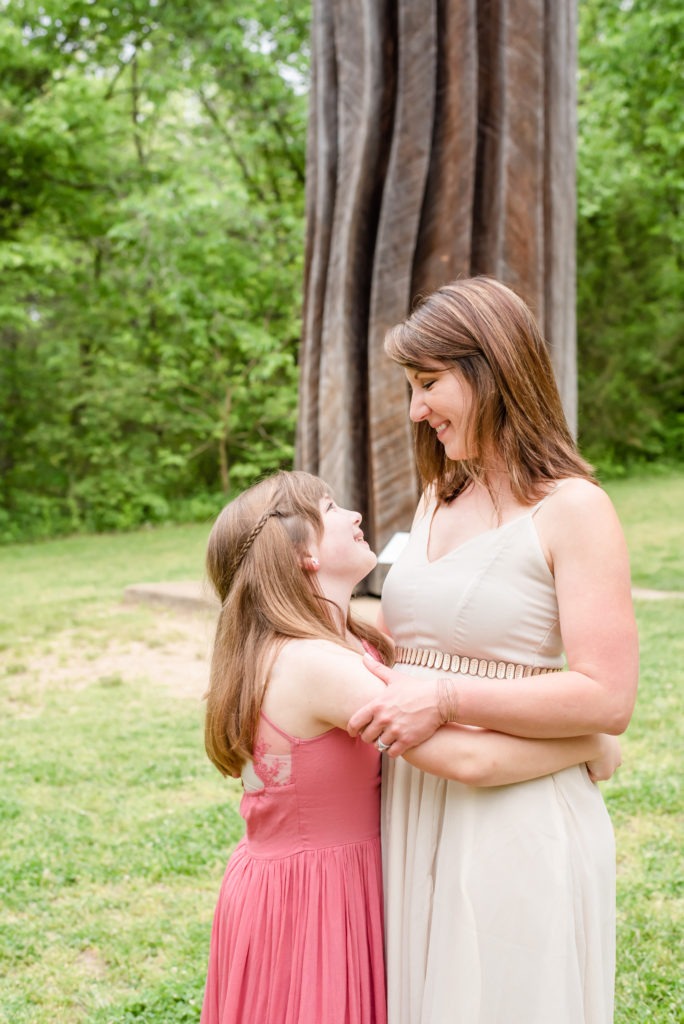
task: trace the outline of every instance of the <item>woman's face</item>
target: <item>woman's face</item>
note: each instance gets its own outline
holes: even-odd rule
[[[406,375],[411,387],[410,419],[415,423],[426,421],[435,432],[438,439],[443,445],[446,454],[451,460],[456,461],[471,457],[473,453],[469,448],[469,440],[474,402],[473,389],[457,368],[436,364],[431,368],[406,368]]]

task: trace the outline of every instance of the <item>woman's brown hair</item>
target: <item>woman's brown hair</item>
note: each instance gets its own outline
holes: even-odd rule
[[[272,664],[280,645],[289,638],[324,638],[350,649],[345,631],[374,645],[385,661],[391,662],[391,641],[377,630],[348,616],[322,594],[314,573],[305,571],[301,563],[313,538],[320,538],[324,530],[319,501],[331,492],[323,481],[307,473],[281,471],[248,489],[223,509],[213,526],[208,543],[206,559],[207,573],[221,603],[212,655],[205,724],[205,744],[208,755],[222,774],[237,776],[252,753],[263,698]]]
[[[439,501],[450,501],[475,479],[491,487],[488,478],[493,456],[504,462],[514,496],[523,504],[531,504],[542,497],[550,482],[573,475],[594,481],[592,469],[580,456],[567,424],[546,345],[531,310],[514,291],[490,277],[480,276],[450,283],[428,296],[405,321],[390,329],[385,338],[385,352],[398,364],[418,371],[434,370],[436,365],[457,368],[472,389],[474,416],[469,435],[472,456],[462,461],[450,461],[435,433],[426,420],[413,424],[417,466],[425,487],[432,486]]]

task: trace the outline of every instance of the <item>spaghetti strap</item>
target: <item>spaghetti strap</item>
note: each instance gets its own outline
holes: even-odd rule
[[[331,728],[322,732],[309,737],[302,737],[296,736],[288,732],[278,725],[261,709],[260,716],[270,728],[292,744],[305,744],[315,742],[328,735],[335,730],[336,726],[331,726]]]
[[[261,720],[262,718],[268,726],[285,739],[289,741],[299,742],[299,738],[294,736],[283,729],[279,726],[262,710],[259,712]]]
[[[530,513],[533,517],[539,509],[544,505],[546,501],[556,493],[570,478],[564,478],[564,479],[557,481],[552,489],[536,504],[532,508]]]

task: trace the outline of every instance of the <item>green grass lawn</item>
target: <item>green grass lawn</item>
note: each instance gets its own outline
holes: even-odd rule
[[[625,532],[630,552],[633,582],[636,587],[684,592],[684,472],[645,476],[611,481],[605,485],[618,510]]]
[[[0,793],[0,1022],[16,1024],[198,1024],[213,904],[229,850],[241,833],[238,784],[222,780],[203,754],[201,700],[175,692],[162,673],[150,673],[141,660],[140,673],[102,671],[101,652],[123,648],[163,652],[173,640],[173,621],[158,609],[121,603],[122,588],[130,582],[200,578],[208,526],[190,526],[0,548],[0,686],[3,783]],[[619,946],[616,1023],[671,1024],[684,1021],[681,991],[683,924],[682,899],[681,757],[684,702],[684,600],[637,602],[642,651],[642,676],[638,707],[623,745],[624,765],[603,789],[617,830]],[[684,545],[682,541],[683,474],[617,481],[608,488],[621,513],[631,550],[636,586],[684,591]],[[206,631],[206,620],[189,614],[190,630]]]

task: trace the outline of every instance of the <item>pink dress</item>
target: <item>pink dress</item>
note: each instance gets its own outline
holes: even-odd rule
[[[379,834],[380,756],[374,748],[336,728],[314,738],[300,739],[283,732],[262,713],[254,758],[241,773],[244,790],[240,808],[247,830],[227,864],[214,919],[201,1024],[386,1024],[380,839]]]

